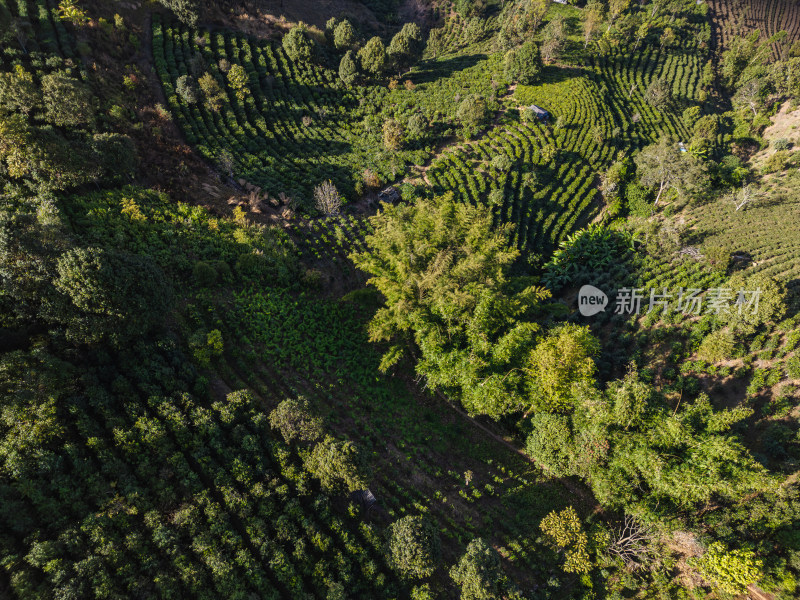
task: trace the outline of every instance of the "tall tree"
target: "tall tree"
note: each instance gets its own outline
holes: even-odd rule
[[[585,478],[601,504],[651,518],[654,512],[669,510],[692,510],[716,499],[736,500],[752,492],[770,489],[775,479],[756,461],[732,433],[733,425],[751,415],[752,409],[742,407],[718,411],[713,408],[707,396],[702,395],[693,401],[685,399],[675,408],[668,406],[661,395],[632,369],[625,378],[611,383],[604,393],[588,385],[573,389],[574,410],[569,416],[558,417],[558,422],[535,416],[527,448],[534,458],[563,475],[578,475]]]
[[[203,4],[202,0],[157,0],[163,5],[174,12],[178,19],[191,27],[196,26],[203,10]]]
[[[358,77],[358,66],[355,59],[355,55],[352,50],[348,50],[343,56],[339,65],[339,75],[343,82],[348,85],[355,83]]]
[[[432,575],[441,557],[441,544],[436,527],[424,517],[416,515],[409,515],[396,521],[390,526],[389,541],[389,561],[393,568],[404,577],[410,579],[418,579],[428,577]]]
[[[461,588],[461,600],[500,600],[507,597],[512,585],[502,569],[499,554],[483,538],[476,538],[469,543],[465,553],[458,562],[450,571],[450,576],[456,584]]]
[[[644,148],[634,159],[641,182],[644,186],[657,188],[655,203],[657,205],[663,193],[668,190],[681,187],[691,183],[691,178],[696,175],[696,166],[694,162],[695,158],[688,153],[680,152],[677,143],[663,136],[658,142]]]
[[[533,408],[550,412],[572,410],[572,387],[593,384],[596,368],[593,358],[599,353],[600,347],[599,343],[586,327],[569,324],[552,329],[544,339],[540,341],[531,353],[529,359],[530,386]]]
[[[548,62],[552,62],[558,58],[566,42],[566,23],[564,18],[559,14],[552,18],[542,31],[541,54],[542,58]]]
[[[523,85],[531,85],[537,81],[541,73],[542,67],[542,63],[539,45],[532,41],[527,41],[520,48],[509,50],[504,57],[504,75],[507,80],[511,81],[515,81]]]
[[[368,251],[352,256],[356,265],[371,275],[369,283],[377,288],[386,299],[386,305],[378,311],[369,326],[370,340],[394,342],[382,360],[382,369],[388,369],[409,351],[418,356],[416,368],[432,387],[458,393],[467,410],[496,417],[527,407],[523,370],[526,353],[538,334],[539,326],[522,318],[536,313],[539,303],[549,295],[543,288],[528,286],[517,292],[510,292],[508,270],[519,253],[509,246],[510,226],[492,229],[492,213],[487,207],[475,207],[456,203],[450,195],[430,200],[419,200],[411,205],[388,206],[371,220],[375,230],[366,240]]]
[[[591,0],[584,8],[581,14],[583,28],[584,48],[593,40],[604,19],[605,8],[599,0]]]
[[[74,126],[89,123],[94,117],[94,111],[92,105],[92,96],[91,91],[87,85],[76,79],[60,73],[51,73],[42,77],[42,89],[46,118],[51,123],[61,126]]]
[[[348,20],[344,19],[336,25],[333,31],[333,39],[335,48],[339,50],[346,50],[352,47],[356,40],[356,35],[355,30],[352,25]]]
[[[291,60],[297,62],[309,62],[312,56],[313,50],[312,42],[308,35],[306,27],[298,24],[290,30],[283,38],[282,45],[285,51]]]
[[[385,47],[382,41],[379,37],[375,36],[368,41],[364,47],[359,50],[358,55],[362,68],[374,76],[377,76],[383,73],[386,63],[387,56]]]

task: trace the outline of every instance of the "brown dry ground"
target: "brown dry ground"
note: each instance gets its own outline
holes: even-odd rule
[[[772,124],[764,130],[762,137],[766,140],[770,142],[770,146],[759,152],[754,155],[751,160],[751,164],[758,169],[768,158],[776,152],[771,142],[778,139],[785,139],[794,144],[794,149],[800,146],[800,106],[792,106],[792,102],[785,102],[774,116],[771,117]]]

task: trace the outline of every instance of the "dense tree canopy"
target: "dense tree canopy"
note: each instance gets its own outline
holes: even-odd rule
[[[77,312],[67,317],[68,334],[78,342],[95,342],[105,337],[115,343],[120,343],[134,336],[141,336],[162,322],[171,304],[171,291],[161,271],[150,257],[132,255],[95,248],[75,248],[59,257],[56,267],[57,275],[53,282],[54,287],[67,297]]]
[[[523,45],[516,49],[509,50],[504,57],[504,72],[506,79],[524,85],[530,85],[536,82],[540,75],[542,68],[542,63],[538,43],[531,41],[527,41]]]
[[[483,538],[477,538],[470,542],[465,553],[454,567],[450,570],[450,576],[460,588],[462,600],[500,600],[507,597],[510,588],[507,576],[503,573],[498,553]]]
[[[716,499],[738,499],[750,492],[769,489],[772,483],[765,469],[753,459],[731,430],[734,424],[749,416],[751,409],[715,410],[705,395],[692,402],[683,401],[677,411],[667,407],[659,394],[633,371],[623,379],[611,383],[603,393],[587,385],[574,393],[574,411],[569,417],[534,416],[528,446],[531,456],[555,474],[583,476],[589,482],[596,497],[606,506],[618,507],[640,514],[659,513],[671,509],[689,510]]]
[[[358,57],[363,69],[374,76],[380,75],[384,70],[387,58],[386,50],[383,42],[379,37],[375,36],[370,39],[358,52]]]
[[[420,353],[416,368],[433,387],[459,391],[468,411],[496,416],[528,406],[523,381],[522,363],[540,328],[534,322],[520,321],[522,315],[531,314],[548,293],[540,287],[529,286],[516,293],[507,292],[509,269],[518,252],[508,247],[509,226],[491,229],[491,213],[485,208],[455,203],[450,195],[430,200],[419,200],[413,205],[386,206],[373,220],[375,232],[366,239],[370,251],[352,256],[357,265],[371,275],[370,281],[386,297],[386,306],[378,311],[369,328],[372,340],[388,340],[394,344],[383,358],[383,369],[396,364],[407,350]]]
[[[389,532],[389,557],[393,566],[402,576],[412,579],[430,577],[441,557],[441,545],[438,534],[435,528],[428,520],[421,516],[409,515],[394,522],[391,526]]]
[[[282,44],[285,51],[292,60],[298,62],[306,62],[310,61],[313,53],[313,46],[305,27],[298,25],[290,30],[283,38]]]

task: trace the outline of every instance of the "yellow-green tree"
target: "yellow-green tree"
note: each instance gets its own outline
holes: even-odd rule
[[[236,64],[232,65],[227,75],[228,81],[232,89],[235,91],[237,98],[243,100],[250,91],[247,86],[249,78],[245,69],[240,65]]]
[[[709,546],[707,551],[699,558],[690,559],[689,564],[697,569],[705,580],[715,589],[730,594],[739,594],[745,592],[749,585],[757,582],[763,575],[762,568],[764,562],[758,559],[753,551],[741,549],[728,551],[721,542],[714,542]]]
[[[568,411],[572,406],[572,390],[574,386],[593,382],[596,368],[593,358],[601,351],[599,343],[589,330],[588,326],[583,327],[572,324],[567,324],[551,330],[545,338],[538,343],[530,355],[528,363],[528,371],[530,375],[531,408],[551,412]]]
[[[526,355],[538,335],[539,325],[522,316],[533,314],[549,293],[543,288],[522,282],[512,291],[509,268],[519,254],[510,244],[511,226],[492,227],[492,214],[489,208],[456,203],[451,195],[433,199],[422,199],[412,204],[385,207],[372,221],[374,233],[366,237],[367,251],[352,256],[356,265],[371,275],[370,281],[386,299],[385,307],[378,311],[369,327],[371,341],[392,341],[381,366],[386,369],[399,361],[407,351],[417,358],[416,371],[427,378],[428,385],[458,394],[467,411],[497,417],[526,407],[523,365]]]
[[[589,551],[589,538],[574,508],[570,506],[560,512],[552,511],[540,522],[540,528],[551,543],[563,552],[565,559],[563,567],[564,571],[572,573],[588,573],[592,567]]]

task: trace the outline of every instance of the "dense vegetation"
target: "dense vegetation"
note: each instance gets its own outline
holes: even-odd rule
[[[0,0],[0,596],[18,599],[207,598],[565,599],[795,597],[800,593],[800,426],[800,215],[800,14],[792,1],[431,0],[414,8],[393,0],[292,5],[320,27],[281,19],[282,2],[171,0],[140,4],[94,0]],[[580,302],[579,291],[607,298],[591,316]]]

